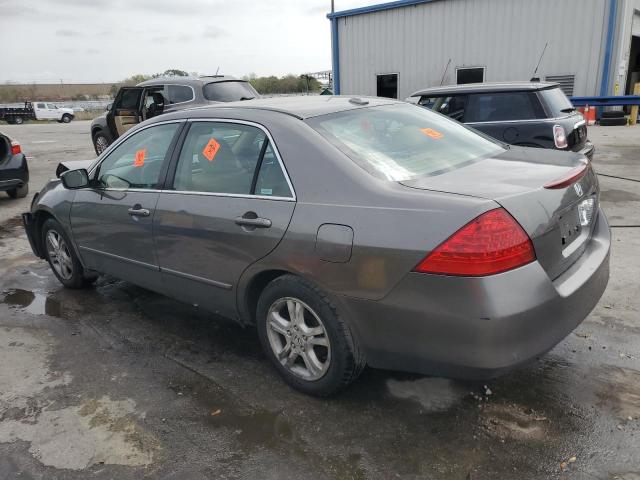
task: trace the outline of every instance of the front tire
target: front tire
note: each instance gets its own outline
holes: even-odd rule
[[[29,188],[27,182],[23,185],[7,191],[7,193],[12,199],[23,198],[27,196],[29,191]]]
[[[110,144],[110,143],[106,136],[99,130],[93,137],[93,142],[95,151],[98,156],[106,150]]]
[[[309,282],[293,275],[284,275],[273,280],[265,289],[260,296],[257,307],[257,327],[260,340],[265,352],[280,374],[289,385],[303,393],[322,397],[331,395],[346,387],[358,377],[365,363],[357,344],[349,328],[339,315],[338,310],[325,293]]]
[[[72,117],[68,114],[64,114],[61,119],[62,123],[70,123],[72,119]]]
[[[71,243],[59,222],[52,218],[44,222],[42,229],[42,244],[44,248],[45,256],[54,274],[58,279],[66,288],[75,289],[80,289],[90,283],[89,279],[85,278],[84,270],[73,248]]]

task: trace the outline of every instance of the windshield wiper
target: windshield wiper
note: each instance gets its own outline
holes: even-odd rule
[[[570,107],[562,109],[561,108],[560,112],[565,113],[570,113],[576,111],[576,108],[574,107]]]
[[[254,97],[242,97],[241,96],[240,101],[250,100],[256,98]]]

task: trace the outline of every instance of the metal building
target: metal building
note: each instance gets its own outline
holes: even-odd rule
[[[327,14],[331,21],[334,93],[388,96],[402,99],[419,89],[432,86],[481,81],[531,80],[546,44],[547,46],[535,76],[542,80],[559,81],[568,95],[584,96],[625,94],[631,91],[634,83],[640,80],[640,0],[402,0]]]

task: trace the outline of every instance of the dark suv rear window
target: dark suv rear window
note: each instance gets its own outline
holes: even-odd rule
[[[206,99],[211,101],[228,102],[243,100],[249,100],[257,97],[259,95],[249,82],[242,81],[224,81],[220,82],[215,82],[207,84],[203,87],[203,94]]]
[[[498,92],[494,93],[470,94],[468,99],[464,117],[464,122],[494,122],[516,120],[530,120],[540,118],[544,118],[544,113],[541,106],[534,93],[528,92]]]
[[[558,117],[565,116],[570,113],[575,109],[571,102],[565,94],[560,88],[553,88],[551,89],[541,90],[539,93],[546,105],[550,115],[553,117]]]

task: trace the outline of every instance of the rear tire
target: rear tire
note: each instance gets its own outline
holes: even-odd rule
[[[627,119],[624,117],[620,118],[601,118],[600,122],[598,123],[602,126],[626,126],[627,124]]]
[[[42,229],[42,235],[41,239],[45,257],[49,264],[54,274],[58,279],[66,288],[75,289],[80,289],[91,283],[91,279],[85,277],[83,268],[72,246],[72,244],[59,222],[52,218],[48,218],[44,223]]]
[[[68,114],[64,114],[61,119],[62,123],[70,123],[72,121],[72,117]]]
[[[94,134],[93,139],[94,148],[97,156],[98,156],[107,149],[110,144],[109,140],[107,138],[102,131],[98,131],[98,132]]]
[[[24,119],[22,117],[18,116],[13,118],[13,124],[20,125],[24,123]]]
[[[293,275],[285,275],[274,280],[264,289],[259,299],[256,314],[258,333],[264,351],[285,381],[293,388],[307,394],[323,397],[331,395],[346,387],[358,377],[365,365],[364,359],[348,326],[341,317],[337,308],[324,292],[306,280]]]
[[[23,198],[27,196],[29,191],[29,190],[28,184],[23,185],[7,191],[7,193],[12,199]]]

